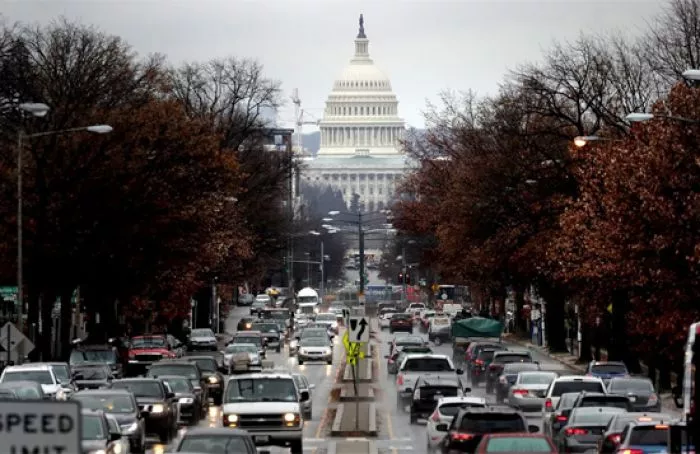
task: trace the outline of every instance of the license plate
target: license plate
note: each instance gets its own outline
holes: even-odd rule
[[[254,441],[257,443],[268,443],[270,439],[269,436],[254,436]]]

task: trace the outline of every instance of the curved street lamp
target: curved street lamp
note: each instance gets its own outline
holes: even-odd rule
[[[98,134],[105,134],[113,131],[112,125],[99,124],[81,127],[49,131],[31,134],[26,134],[20,129],[17,139],[17,242],[17,316],[20,332],[24,331],[23,315],[24,309],[23,274],[23,182],[22,178],[23,170],[23,141],[27,139],[78,132],[88,132]],[[22,113],[26,113],[39,118],[46,116],[50,109],[48,105],[41,103],[20,103],[19,108]]]

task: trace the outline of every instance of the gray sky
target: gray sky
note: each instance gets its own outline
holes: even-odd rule
[[[663,6],[663,0],[637,1],[591,1],[561,0],[540,1],[456,0],[379,0],[363,1],[341,0],[124,0],[118,1],[0,0],[0,10],[10,21],[47,22],[61,15],[97,26],[109,33],[120,35],[142,54],[161,52],[176,62],[231,56],[254,57],[264,64],[267,75],[282,81],[287,101],[293,89],[298,87],[303,109],[317,117],[321,116],[326,97],[333,83],[353,54],[359,14],[364,13],[366,34],[370,40],[370,54],[377,65],[391,77],[394,90],[400,101],[400,113],[411,126],[422,127],[426,99],[433,99],[443,89],[463,90],[472,89],[483,95],[494,93],[507,70],[523,62],[539,60],[542,50],[554,40],[574,39],[582,31],[598,33],[613,29],[636,34]],[[290,102],[281,113],[281,120],[293,120],[293,111]]]

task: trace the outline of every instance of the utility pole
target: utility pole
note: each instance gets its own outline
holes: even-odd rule
[[[358,223],[359,245],[359,272],[360,276],[359,293],[360,295],[364,295],[365,281],[364,283],[365,275],[365,268],[364,245],[364,233],[362,223],[362,213],[361,210],[358,214]]]
[[[320,270],[320,281],[319,288],[321,300],[322,303],[325,295],[325,286],[324,281],[325,277],[324,274],[325,262],[324,247],[324,243],[321,239],[321,247]]]
[[[406,303],[407,299],[407,286],[406,282],[407,282],[406,276],[407,270],[406,255],[405,244],[402,247],[402,302]]]

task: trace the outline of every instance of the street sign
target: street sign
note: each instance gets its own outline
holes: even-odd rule
[[[81,413],[79,401],[31,401],[23,400],[20,406],[15,399],[14,401],[0,401],[0,437],[3,441],[3,452],[20,454],[21,453],[63,454],[83,452],[81,445]]]
[[[368,343],[370,339],[370,326],[368,318],[363,316],[355,316],[350,318],[349,324],[349,328],[350,334],[349,333],[350,342]]]
[[[5,351],[10,351],[10,360],[17,362],[21,361],[24,355],[32,351],[35,347],[33,343],[11,323],[7,322],[0,330],[0,344]],[[2,357],[0,354],[0,359],[5,360],[7,359]]]
[[[361,344],[357,342],[351,342],[349,332],[347,329],[343,335],[342,342],[346,351],[346,355],[348,363],[355,366],[357,362],[357,358],[364,358],[365,355],[361,348]]]

